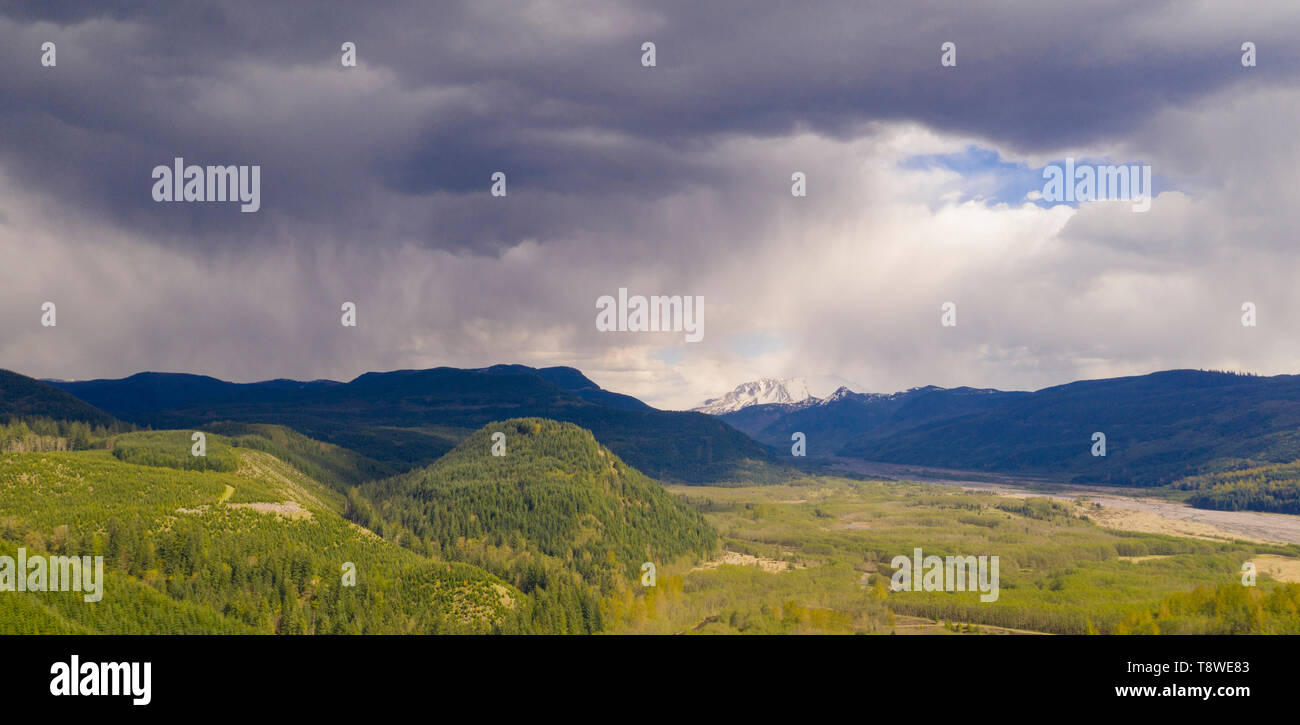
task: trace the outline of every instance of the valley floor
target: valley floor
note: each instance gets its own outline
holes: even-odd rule
[[[1160,490],[1156,496],[1151,489],[1077,485],[975,472],[935,469],[836,458],[835,467],[856,473],[954,486],[969,490],[987,491],[1013,497],[1043,496],[1062,501],[1086,500],[1102,507],[1089,517],[1108,528],[1185,537],[1227,541],[1237,539],[1262,543],[1300,544],[1300,516],[1250,511],[1225,511],[1197,508],[1169,498],[1168,491]]]
[[[1246,512],[1205,511],[1167,500],[1115,494],[1099,495],[1095,488],[1046,492],[991,481],[926,482],[854,480],[814,475],[790,485],[739,487],[670,486],[670,490],[697,507],[722,535],[724,552],[707,563],[664,568],[654,590],[636,586],[610,607],[612,631],[628,633],[1076,633],[1161,633],[1298,632],[1300,623],[1287,599],[1299,593],[1285,583],[1300,580],[1300,517]],[[980,602],[978,592],[889,591],[892,557],[912,554],[915,548],[938,556],[997,555],[1001,561],[999,597],[993,602]],[[1257,587],[1242,586],[1242,566],[1249,561],[1258,569]]]

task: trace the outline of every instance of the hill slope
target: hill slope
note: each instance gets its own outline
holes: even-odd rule
[[[413,537],[435,548],[445,557],[477,561],[529,591],[534,564],[553,565],[578,574],[582,581],[604,592],[636,578],[643,562],[655,562],[658,567],[681,556],[704,556],[714,549],[717,535],[698,513],[599,444],[590,432],[568,423],[532,418],[492,423],[477,431],[446,456],[429,467],[361,487],[358,511],[361,522],[394,538]],[[493,433],[504,433],[505,456],[492,455]]]
[[[188,434],[180,431],[122,435],[117,441],[133,443],[131,458],[161,461],[164,466],[129,463],[106,451],[0,454],[0,554],[13,557],[21,547],[29,554],[103,555],[105,582],[101,601],[87,603],[80,592],[11,592],[0,595],[0,633],[323,633],[489,632],[501,627],[511,631],[532,606],[518,591],[474,566],[429,560],[361,529],[342,518],[343,497],[266,452],[235,447],[211,434],[209,446],[236,461],[236,471],[184,470],[173,456],[157,455],[177,443],[189,450]],[[345,586],[342,577],[344,562],[355,564],[356,586]]]

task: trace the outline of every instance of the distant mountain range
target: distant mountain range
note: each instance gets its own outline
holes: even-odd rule
[[[972,410],[991,401],[990,395],[1020,395],[989,389],[961,388],[947,389],[934,386],[921,387],[891,394],[859,393],[842,386],[825,398],[809,397],[794,403],[770,403],[741,406],[715,415],[754,438],[780,448],[788,448],[793,432],[803,432],[814,447],[808,455],[840,455],[840,449],[866,432],[890,421],[895,425],[906,426],[909,421],[929,420],[933,414],[946,415]]]
[[[887,395],[855,393],[845,389],[814,403],[748,405],[719,417],[759,441],[789,452],[792,432],[805,433],[808,456],[835,456],[948,468],[1043,475],[1084,483],[1160,486],[1191,474],[1300,459],[1300,375],[1265,377],[1218,372],[1175,370],[1139,376],[1077,382],[1032,392],[1010,392],[991,389],[924,387]],[[1099,431],[1106,436],[1107,456],[1092,456],[1092,435]]]
[[[0,373],[0,418],[40,416],[105,424],[116,419],[158,429],[199,428],[245,431],[229,423],[279,425],[359,454],[357,469],[397,473],[429,465],[488,422],[524,417],[546,418],[580,425],[632,466],[662,480],[690,483],[778,481],[792,474],[791,434],[804,433],[808,458],[841,457],[900,464],[1040,476],[1082,483],[1151,486],[1190,477],[1300,461],[1300,376],[1266,377],[1179,369],[1140,376],[1076,382],[1032,392],[926,386],[892,394],[858,393],[843,387],[822,399],[811,395],[799,379],[754,381],[700,407],[718,415],[657,410],[632,397],[604,390],[573,368],[502,365],[477,369],[440,368],[365,374],[349,382],[276,380],[241,385],[194,374],[143,373],[119,380],[42,382],[11,373]],[[1099,432],[1106,436],[1106,457],[1092,455],[1093,436]]]
[[[500,365],[477,369],[440,368],[364,374],[349,382],[275,380],[241,385],[201,375],[147,372],[116,380],[38,382],[15,376],[47,390],[44,394],[60,406],[77,399],[130,423],[157,428],[195,428],[227,421],[285,426],[312,438],[350,449],[399,472],[428,465],[487,422],[519,417],[539,417],[573,423],[593,432],[597,440],[639,470],[661,479],[691,483],[725,480],[775,480],[789,473],[769,449],[713,417],[696,413],[658,410],[633,397],[604,390],[577,370],[569,367],[533,368],[521,365]]]

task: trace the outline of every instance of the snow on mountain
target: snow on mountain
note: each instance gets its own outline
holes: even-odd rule
[[[692,410],[716,416],[736,411],[754,405],[775,404],[797,406],[812,405],[822,402],[810,393],[805,380],[801,378],[777,379],[763,378],[758,380],[741,384],[732,391],[719,398],[713,398]]]
[[[946,390],[936,386],[917,387],[894,393],[858,393],[843,384],[825,398],[818,398],[810,393],[804,378],[776,379],[764,378],[737,386],[734,390],[721,397],[709,399],[692,411],[721,416],[750,406],[773,404],[782,406],[785,413],[812,407],[825,406],[842,401],[852,401],[863,404],[885,401],[893,401],[923,393]],[[959,388],[952,392],[987,393],[997,391]]]
[[[847,386],[841,386],[823,400],[823,404],[845,399],[863,398],[867,396],[851,391]]]

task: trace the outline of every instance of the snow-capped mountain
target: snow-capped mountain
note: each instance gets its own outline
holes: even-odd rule
[[[843,400],[849,400],[861,403],[868,403],[884,401],[897,401],[923,393],[939,391],[944,391],[942,387],[932,386],[914,387],[907,390],[893,393],[861,393],[855,392],[846,386],[841,386],[828,396],[820,400],[818,404],[824,406]],[[990,390],[959,389],[977,393],[984,392],[997,392]]]
[[[811,394],[804,378],[775,379],[764,378],[742,384],[722,397],[709,399],[692,410],[712,415],[720,415],[736,411],[753,405],[776,404],[800,407],[817,404],[820,400]]]
[[[871,399],[876,396],[854,392],[846,386],[841,386],[821,401],[823,405],[846,399],[863,401],[864,402]]]
[[[793,433],[804,433],[807,441],[816,441],[818,452],[807,455],[835,455],[850,444],[868,446],[865,436],[886,430],[901,435],[928,421],[946,420],[987,411],[1001,402],[1025,394],[967,387],[947,389],[931,385],[892,393],[859,393],[844,384],[824,398],[809,396],[797,402],[785,402],[802,396],[790,393],[790,381],[760,381],[741,386],[723,398],[715,399],[696,409],[720,417],[723,421],[761,443],[780,449],[788,447]],[[781,394],[780,387],[786,388],[787,397]],[[764,391],[769,397],[759,398]],[[794,387],[802,393],[806,388]]]

